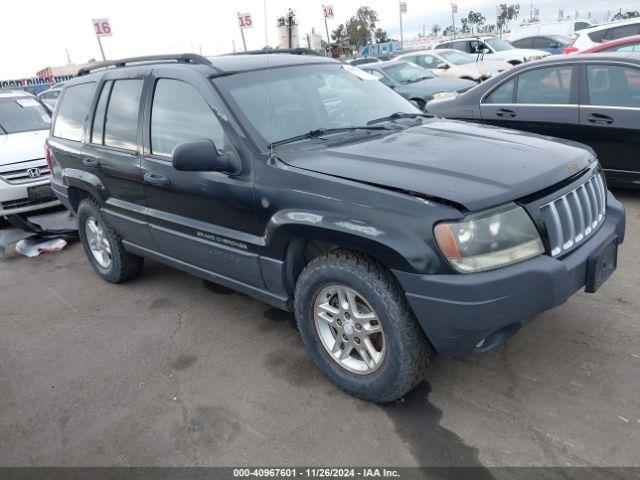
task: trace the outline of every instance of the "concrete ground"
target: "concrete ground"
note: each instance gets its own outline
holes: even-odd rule
[[[201,280],[149,261],[142,277],[119,287],[105,283],[93,273],[78,243],[61,252],[33,259],[11,256],[0,264],[0,465],[369,465],[564,466],[569,465],[640,466],[640,192],[616,192],[627,207],[628,236],[620,252],[619,270],[597,294],[578,293],[567,303],[532,322],[501,348],[486,354],[454,360],[437,360],[427,380],[402,402],[380,407],[348,396],[330,384],[308,360],[290,316],[240,294],[205,286]]]

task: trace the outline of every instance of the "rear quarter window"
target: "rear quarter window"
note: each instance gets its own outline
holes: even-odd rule
[[[55,120],[53,131],[53,136],[74,141],[83,141],[84,127],[95,88],[95,81],[81,84],[68,87],[63,91]]]

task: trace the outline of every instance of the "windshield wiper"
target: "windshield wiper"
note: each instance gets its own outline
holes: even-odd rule
[[[307,139],[320,137],[321,136],[327,134],[343,132],[355,130],[391,130],[392,128],[385,126],[372,125],[369,124],[365,125],[334,128],[324,128],[312,130],[304,134],[281,140],[272,143],[267,146],[270,148]]]
[[[411,113],[397,112],[387,116],[372,120],[366,123],[368,125],[372,125],[378,123],[406,118],[424,117],[425,118],[434,118],[434,115],[432,114],[422,112],[418,113]]]

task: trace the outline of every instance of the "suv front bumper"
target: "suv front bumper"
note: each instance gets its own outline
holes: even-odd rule
[[[625,218],[623,205],[609,193],[606,218],[598,230],[578,248],[560,259],[544,255],[510,266],[487,272],[470,274],[424,275],[397,271],[393,272],[405,290],[408,301],[427,336],[440,355],[447,357],[462,355],[490,350],[503,343],[523,325],[543,312],[563,303],[577,291],[585,286],[589,259],[615,238],[620,245],[625,235]]]

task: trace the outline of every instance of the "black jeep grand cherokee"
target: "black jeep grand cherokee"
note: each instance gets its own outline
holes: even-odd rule
[[[625,227],[623,206],[608,192],[594,152],[577,144],[509,130],[428,117],[403,98],[362,72],[326,58],[288,55],[250,55],[212,58],[186,55],[132,59],[97,65],[66,84],[56,111],[47,150],[53,173],[52,186],[60,200],[79,217],[81,239],[92,266],[103,279],[117,284],[140,273],[145,256],[295,312],[301,337],[315,363],[334,382],[349,393],[381,403],[398,398],[422,380],[433,353],[449,356],[486,351],[501,344],[531,318],[563,302],[579,288],[594,292],[612,273]]]

